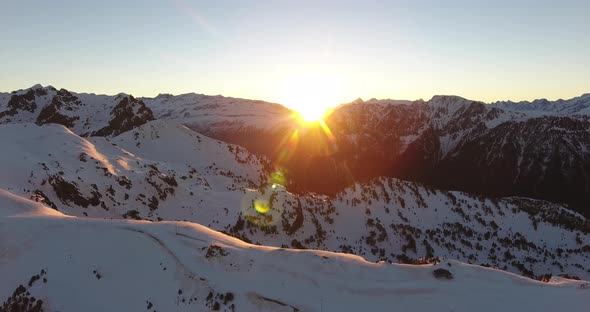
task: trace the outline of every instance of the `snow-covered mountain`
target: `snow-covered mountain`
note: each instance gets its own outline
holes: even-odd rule
[[[350,180],[365,181],[382,175],[416,181],[443,188],[495,196],[524,196],[565,203],[587,216],[590,203],[590,133],[589,98],[587,94],[574,99],[553,101],[539,100],[528,103],[499,102],[488,105],[454,96],[435,96],[430,101],[372,100],[364,102],[360,99],[338,108],[326,121],[335,136],[336,143],[317,142],[318,134],[313,131],[301,134],[300,146],[283,166],[291,171],[291,179],[298,188],[331,195],[350,185]],[[29,89],[0,94],[0,123],[34,122],[38,124],[61,123],[80,136],[114,136],[153,119],[172,120],[208,136],[245,147],[274,161],[282,155],[277,148],[292,132],[301,128],[288,109],[268,102],[196,94],[170,95],[137,99],[125,94],[113,96],[78,93],[37,85]],[[335,145],[336,148],[317,148],[318,145]]]
[[[220,96],[211,96],[192,93],[174,96],[167,94],[161,94],[154,98],[141,98],[154,113],[155,118],[163,120],[170,120],[180,123],[197,132],[227,142],[241,145],[258,154],[266,156],[271,159],[276,158],[276,146],[299,125],[297,118],[294,112],[278,104],[257,100],[252,100]]]
[[[590,98],[587,94],[574,99],[553,101],[539,100],[528,103],[497,102],[489,105],[455,96],[435,96],[430,101],[372,100],[364,102],[360,99],[340,107],[325,121],[335,135],[336,143],[322,140],[318,131],[300,131],[300,144],[288,161],[280,164],[291,172],[291,181],[298,189],[333,195],[356,181],[366,181],[383,175],[420,182],[443,189],[459,190],[491,196],[523,196],[563,203],[588,216],[590,203],[590,117],[588,109]],[[280,145],[290,134],[302,129],[291,111],[279,105],[261,101],[195,94],[171,95],[137,99],[125,94],[113,96],[78,93],[37,85],[29,89],[0,94],[0,123],[34,122],[38,124],[61,123],[80,136],[114,136],[154,119],[175,121],[210,137],[242,146],[273,161],[281,157]]]
[[[251,245],[193,223],[163,222],[113,221],[70,217],[0,189],[0,249],[2,253],[0,260],[0,294],[5,300],[0,307],[3,311],[255,311],[345,311],[398,309],[412,311],[440,310],[463,311],[533,310],[538,311],[586,311],[590,301],[590,286],[588,282],[554,277],[546,284],[497,270],[447,260],[437,264],[414,266],[367,262],[357,256],[317,251],[302,251]]]
[[[77,93],[36,85],[30,89],[0,94],[0,235],[0,274],[9,278],[0,283],[0,296],[9,297],[4,304],[39,304],[30,297],[43,298],[43,307],[52,311],[108,309],[114,301],[123,310],[225,310],[314,311],[389,306],[422,310],[441,302],[456,310],[474,310],[474,301],[455,302],[460,289],[477,288],[483,297],[493,287],[512,289],[501,293],[507,301],[522,296],[564,295],[562,305],[575,310],[587,301],[586,282],[573,282],[556,276],[590,280],[590,223],[583,205],[589,197],[590,117],[579,113],[538,114],[447,96],[437,96],[429,101],[361,100],[341,106],[325,121],[334,136],[327,136],[322,129],[298,124],[288,109],[266,102],[190,94],[139,99],[123,94],[112,96]],[[448,281],[435,280],[431,272],[439,267],[451,271],[455,279]],[[421,290],[431,294],[433,302],[398,298]],[[542,284],[505,273],[468,264],[497,268],[549,283]],[[278,286],[304,288],[308,295],[282,291]],[[117,300],[95,304],[95,292]],[[308,191],[328,185],[327,196]],[[531,303],[530,308],[550,307],[542,301]],[[75,292],[66,285],[86,285],[89,291],[77,286]],[[147,257],[160,266],[153,272]],[[390,265],[391,261],[423,266]],[[112,256],[106,250],[125,250]],[[497,310],[500,306],[489,305],[482,309]],[[317,296],[328,286],[327,296]],[[247,280],[259,285],[248,288]],[[269,283],[273,273],[280,278]]]
[[[148,109],[142,101],[123,93],[113,96],[79,93],[74,93],[64,89],[57,90],[51,86],[44,87],[40,85],[36,85],[28,89],[15,91],[10,93],[0,93],[0,124],[9,123],[35,123],[39,125],[51,123],[62,124],[78,134],[84,136],[112,136],[129,130],[146,122],[154,119],[152,111]]]
[[[143,216],[157,219],[184,219],[195,213],[205,213],[214,220],[241,198],[241,189],[258,186],[265,177],[260,159],[248,153],[242,148],[217,141],[195,133],[177,124],[155,121],[115,138],[115,142],[131,146],[130,150],[142,156],[136,156],[102,137],[82,138],[60,125],[13,124],[0,126],[0,140],[4,147],[0,159],[1,173],[0,188],[40,200],[48,205],[70,214],[115,218],[136,218],[140,210]],[[170,141],[167,151],[161,142],[169,139],[171,135],[184,141]],[[199,209],[208,198],[215,204],[204,207],[208,212]],[[228,190],[240,190],[227,196],[218,196]],[[155,151],[149,158],[142,158],[144,152]],[[164,158],[170,162],[157,161]],[[74,211],[67,207],[75,207]]]
[[[381,176],[387,176],[422,182],[439,188],[464,191],[492,196],[525,196],[563,203],[588,216],[590,203],[590,96],[586,94],[576,98],[551,102],[544,100],[517,103],[501,102],[490,104],[468,100],[457,96],[436,96],[428,101],[378,100],[374,99],[364,102],[360,99],[340,107],[325,121],[335,135],[337,148],[326,154],[325,150],[307,146],[303,142],[284,166],[292,170],[291,177],[301,189],[333,195],[351,183],[343,172],[353,175],[353,180],[364,181]],[[221,97],[210,97],[193,95],[167,96],[165,100],[145,100],[151,108],[166,106],[155,113],[156,118],[178,119],[190,128],[216,138],[246,147],[251,151],[274,160],[280,157],[276,147],[300,125],[292,122],[287,111],[271,113],[273,106],[263,102],[255,114],[240,113],[229,117],[227,106],[239,112],[250,112],[255,102]],[[207,116],[215,116],[215,123],[195,113],[185,113],[189,107],[209,107],[207,103],[218,103],[222,108],[213,113],[208,110]],[[302,135],[300,141],[327,145],[332,143],[318,142],[318,135],[312,131],[308,136]]]
[[[141,98],[159,119],[174,120],[190,128],[203,132],[231,131],[235,132],[245,130],[273,130],[282,126],[286,123],[293,122],[292,111],[278,104],[257,100],[251,100],[220,96],[211,96],[192,93],[175,96],[168,94],[161,94],[154,98]]]
[[[587,264],[590,253],[590,223],[583,217],[555,204],[524,198],[497,199],[480,197],[458,192],[447,192],[393,178],[382,178],[349,187],[333,198],[312,194],[294,194],[272,181],[272,166],[264,159],[249,153],[243,148],[211,139],[170,121],[156,120],[109,139],[98,137],[83,139],[60,125],[13,124],[0,126],[0,143],[7,151],[0,160],[0,169],[4,174],[0,180],[0,187],[21,196],[41,202],[69,215],[108,218],[160,220],[185,220],[199,223],[247,241],[270,246],[319,249],[357,254],[369,260],[414,263],[425,257],[447,257],[467,262],[494,266],[531,277],[539,278],[546,274],[567,274],[590,279],[590,268]],[[260,206],[267,210],[261,213]]]
[[[422,182],[439,188],[459,190],[494,196],[523,196],[543,199],[567,204],[586,215],[590,214],[590,139],[590,115],[542,115],[503,109],[499,106],[470,101],[459,97],[437,96],[427,102],[417,101],[410,105],[393,105],[376,101],[343,106],[330,116],[326,122],[334,133],[341,151],[336,157],[345,163],[358,180],[380,176],[390,176]]]

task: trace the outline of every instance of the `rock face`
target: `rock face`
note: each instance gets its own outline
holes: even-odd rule
[[[345,151],[340,154],[357,179],[366,179],[378,174],[422,182],[439,188],[460,190],[494,196],[521,196],[539,198],[568,204],[586,215],[590,214],[590,148],[590,120],[589,116],[567,115],[545,115],[539,116],[502,110],[496,107],[453,97],[435,97],[430,102],[392,106],[375,103],[355,104],[341,108],[327,121]]]
[[[75,121],[79,120],[79,116],[75,114],[82,102],[75,96],[65,89],[60,89],[48,105],[43,108],[37,117],[36,124],[40,125],[50,123],[55,123],[63,125],[71,129],[74,125]]]
[[[116,106],[112,110],[110,114],[111,118],[106,126],[97,131],[91,133],[90,136],[115,136],[119,134],[130,130],[154,119],[152,111],[140,100],[135,99],[133,96],[124,96]]]
[[[453,279],[453,275],[452,274],[449,270],[440,268],[439,269],[435,269],[433,272],[433,276],[438,279]]]
[[[35,90],[29,90],[28,92],[19,95],[13,94],[6,105],[6,110],[0,112],[0,119],[6,116],[13,116],[18,113],[19,110],[30,112],[34,112],[38,105],[35,102]]]

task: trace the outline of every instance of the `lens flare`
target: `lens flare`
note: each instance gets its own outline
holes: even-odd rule
[[[271,172],[270,179],[271,187],[274,188],[278,185],[284,186],[286,183],[286,179],[285,172],[282,170],[277,170],[272,173]]]
[[[275,225],[281,219],[284,207],[281,203],[283,199],[282,193],[284,192],[284,187],[278,184],[273,183],[259,189],[248,189],[242,198],[241,207],[242,216],[251,224],[263,227]]]
[[[253,204],[253,205],[255,209],[258,213],[263,214],[267,213],[270,209],[270,204],[267,200],[263,199],[256,199]]]

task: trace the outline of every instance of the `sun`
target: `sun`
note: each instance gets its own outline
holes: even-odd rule
[[[323,120],[324,117],[328,114],[329,108],[325,108],[320,105],[310,105],[308,106],[301,106],[300,108],[296,109],[297,112],[300,116],[303,121],[308,122],[315,122]]]
[[[304,122],[309,123],[313,123],[321,121],[339,104],[338,88],[335,80],[324,76],[309,74],[311,75],[302,75],[290,77],[285,84],[283,99],[286,106],[296,112],[297,117]]]

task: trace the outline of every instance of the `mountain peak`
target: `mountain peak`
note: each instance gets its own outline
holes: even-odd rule
[[[427,102],[430,106],[438,108],[444,108],[450,112],[453,112],[468,104],[474,103],[471,101],[459,96],[453,95],[434,95],[431,100]]]
[[[57,89],[51,85],[44,86],[41,84],[36,84],[24,90],[42,91],[57,91]]]
[[[358,98],[351,102],[351,104],[359,104],[364,103],[364,102],[361,97],[358,97]]]
[[[462,101],[466,100],[466,99],[460,96],[454,95],[435,95],[431,98],[430,102],[440,102],[444,101],[448,102],[455,101]]]

